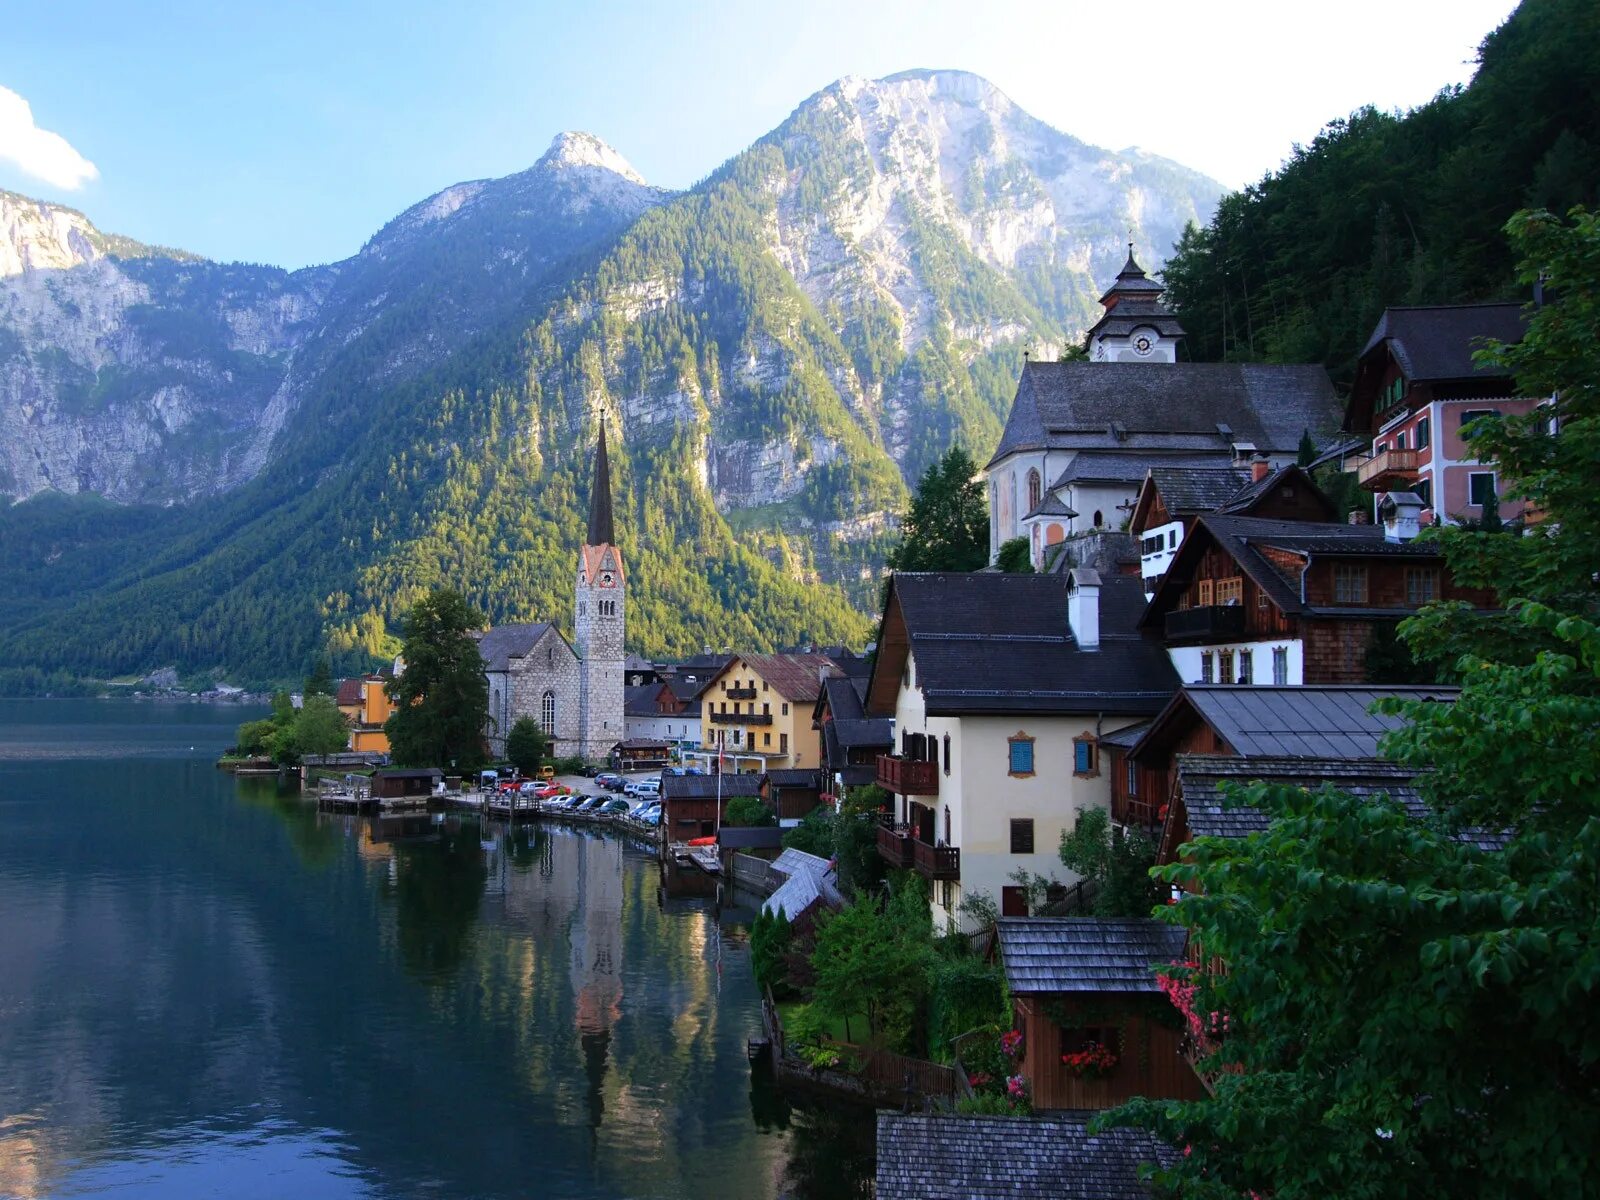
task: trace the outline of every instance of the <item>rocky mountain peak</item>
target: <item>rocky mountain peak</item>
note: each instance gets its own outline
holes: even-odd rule
[[[599,168],[617,175],[640,186],[648,186],[647,182],[621,154],[599,137],[583,131],[566,131],[557,135],[537,165],[553,168]]]
[[[0,279],[43,269],[64,269],[84,265],[109,254],[129,258],[157,254],[177,258],[193,258],[185,253],[144,245],[129,238],[101,232],[79,211],[0,189]]]

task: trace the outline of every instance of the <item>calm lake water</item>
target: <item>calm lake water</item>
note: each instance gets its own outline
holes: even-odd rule
[[[743,925],[707,898],[665,898],[655,859],[610,837],[554,825],[507,831],[452,818],[391,838],[363,819],[322,815],[271,780],[236,780],[211,766],[239,722],[258,714],[242,708],[122,701],[0,701],[0,1196],[231,1197],[830,1197],[859,1195],[871,1171],[870,1113],[792,1108],[748,1067],[745,1040],[761,1030]]]

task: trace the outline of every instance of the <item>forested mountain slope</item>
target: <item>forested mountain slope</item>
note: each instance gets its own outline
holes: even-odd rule
[[[557,143],[591,172],[578,199],[560,209],[519,202],[517,177],[449,189],[391,222],[354,260],[286,277],[281,286],[315,293],[316,315],[283,356],[283,382],[265,402],[253,442],[216,460],[240,471],[191,489],[213,498],[141,519],[139,552],[61,498],[44,496],[0,515],[0,567],[19,583],[14,601],[0,600],[0,649],[13,664],[106,676],[172,662],[260,679],[290,675],[324,643],[353,662],[384,647],[384,632],[422,588],[453,581],[496,619],[536,615],[567,622],[590,444],[599,419],[616,433],[619,533],[632,562],[631,645],[657,654],[804,640],[862,640],[875,572],[910,479],[952,442],[984,450],[997,436],[1024,347],[1076,337],[1104,280],[1121,264],[1127,230],[1154,260],[1219,189],[1171,162],[1091,148],[1030,118],[985,81],[956,72],[915,72],[882,81],[843,80],[806,101],[782,126],[685,194],[649,190],[598,141]],[[214,322],[206,353],[239,353]]]
[[[1519,297],[1503,224],[1520,207],[1545,207],[1560,213],[1575,204],[1600,202],[1600,6],[1589,0],[1527,0],[1481,44],[1477,74],[1469,86],[1443,92],[1428,104],[1403,115],[1365,109],[1327,127],[1279,170],[1222,202],[1210,224],[1185,236],[1165,270],[1169,300],[1186,324],[1189,351],[1195,358],[1326,363],[1338,383],[1348,380],[1356,358],[1385,306]]]

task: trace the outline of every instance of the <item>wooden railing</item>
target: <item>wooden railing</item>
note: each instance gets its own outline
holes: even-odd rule
[[[1173,640],[1225,638],[1230,639],[1242,637],[1246,629],[1246,616],[1244,607],[1239,605],[1210,605],[1174,610],[1165,613],[1165,636]]]
[[[1357,466],[1358,485],[1367,487],[1390,475],[1415,475],[1418,470],[1418,451],[1414,449],[1387,449],[1371,456]]]
[[[939,769],[936,763],[913,760],[894,755],[878,755],[877,760],[877,783],[891,792],[904,795],[937,795],[939,790]]]
[[[753,713],[713,712],[709,714],[712,724],[737,724],[768,725],[772,724],[773,719],[770,713],[757,714]]]
[[[910,869],[912,865],[911,838],[908,827],[901,826],[879,825],[877,832],[877,845],[880,856],[893,867],[899,869]]]
[[[757,688],[752,687],[727,687],[725,694],[729,699],[752,700],[757,697]]]
[[[1114,822],[1126,825],[1134,825],[1147,829],[1153,829],[1159,823],[1158,818],[1159,808],[1152,801],[1134,796],[1114,796],[1112,800],[1112,818]]]
[[[960,880],[960,851],[958,847],[944,846],[934,846],[922,841],[913,840],[913,868],[926,878],[934,880]]]

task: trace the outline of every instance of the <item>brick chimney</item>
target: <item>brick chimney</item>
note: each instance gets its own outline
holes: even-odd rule
[[[1101,580],[1097,571],[1089,568],[1073,568],[1069,576],[1068,609],[1069,625],[1079,648],[1086,651],[1099,650],[1099,595]]]
[[[1250,466],[1252,482],[1258,483],[1267,478],[1271,471],[1270,462],[1264,454],[1258,453],[1252,457]]]

